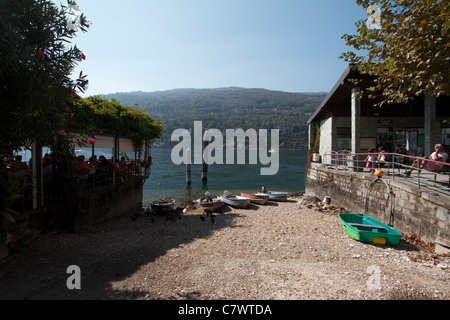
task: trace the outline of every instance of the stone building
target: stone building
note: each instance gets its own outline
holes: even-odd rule
[[[443,120],[450,119],[450,97],[428,97],[420,96],[412,102],[401,104],[386,104],[381,107],[375,105],[381,100],[368,98],[366,94],[360,94],[373,83],[373,78],[362,75],[353,67],[349,65],[325,99],[308,120],[310,144],[314,136],[314,126],[320,126],[320,155],[332,151],[348,150],[354,153],[365,153],[370,148],[374,148],[383,145],[387,151],[393,151],[397,145],[401,145],[408,155],[413,156],[417,155],[417,150],[423,148],[427,156],[432,153],[434,144],[441,143],[449,147],[450,143],[450,132],[449,123],[445,124]],[[362,79],[358,85],[353,84],[352,79]]]

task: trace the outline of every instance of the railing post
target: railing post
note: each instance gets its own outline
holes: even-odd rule
[[[354,87],[351,92],[351,122],[352,144],[352,149],[351,151],[354,155],[358,153],[360,146],[360,132],[361,98],[361,91],[359,87]],[[352,170],[357,171],[357,167]],[[355,156],[353,156],[353,160],[355,160]]]

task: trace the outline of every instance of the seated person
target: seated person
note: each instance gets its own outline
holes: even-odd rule
[[[107,160],[102,154],[99,158],[98,167],[99,171],[102,173],[108,172],[110,169],[110,165]]]
[[[53,172],[53,166],[52,161],[50,158],[46,158],[44,161],[42,174],[44,182],[52,182]]]
[[[118,164],[119,166],[119,174],[123,176],[127,175],[129,174],[128,167],[128,163],[126,159],[122,155],[121,159]]]
[[[22,156],[20,155],[16,155],[14,160],[11,163],[9,168],[12,175],[19,176],[23,176],[29,174],[28,166],[27,166],[26,162],[22,162]]]
[[[405,154],[401,145],[399,144],[398,144],[395,149],[394,152],[398,154]]]
[[[408,158],[396,155],[394,158],[396,163],[406,164],[407,159]],[[404,155],[402,154],[406,154],[405,152],[400,144],[398,144],[395,149],[394,152],[394,153]]]
[[[29,168],[28,167],[26,163],[27,162],[22,162],[22,156],[20,155],[16,155],[14,160],[11,162],[10,167],[11,171],[17,171],[25,169]]]
[[[431,157],[424,157],[424,159],[434,160],[435,161],[446,162],[448,157],[448,154],[446,153],[444,148],[442,144],[436,144],[435,147],[435,152],[434,152],[429,156]],[[438,172],[442,169],[444,165],[423,160],[421,161],[420,162],[420,169],[423,169],[434,172]],[[419,162],[417,158],[413,163],[411,168],[405,172],[405,175],[409,176],[411,173],[413,169]]]
[[[386,151],[385,151],[383,146],[380,146],[378,149],[379,155],[378,153],[377,160],[377,164],[379,168],[383,167],[387,162]]]
[[[87,171],[88,164],[85,160],[85,156],[81,155],[77,157],[78,159],[77,165],[79,172],[79,174],[83,175],[88,174],[88,169]]]
[[[119,167],[126,167],[128,163],[124,156],[122,156],[119,162]]]

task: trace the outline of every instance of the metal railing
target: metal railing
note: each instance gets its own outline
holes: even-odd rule
[[[322,164],[331,169],[347,171],[351,171],[363,174],[373,174],[373,171],[380,169],[388,176],[392,179],[399,178],[404,178],[411,182],[415,183],[420,188],[427,188],[432,187],[437,190],[450,194],[450,162],[446,163],[432,160],[422,157],[418,157],[395,153],[382,153],[388,157],[388,161],[377,161],[378,153],[352,153],[347,150],[342,150],[338,152],[334,151],[328,151],[322,155]],[[433,163],[443,167],[438,171],[430,171],[425,169],[427,163]],[[371,154],[375,160],[373,169],[367,166],[366,157]],[[410,175],[405,174],[408,170],[412,170]],[[424,168],[420,168],[420,163],[424,164]]]

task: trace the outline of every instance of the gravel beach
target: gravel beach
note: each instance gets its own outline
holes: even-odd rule
[[[10,256],[0,263],[0,299],[24,299],[179,300],[311,300],[355,300],[433,299],[444,300],[450,299],[450,256],[433,254],[433,245],[422,243],[412,235],[407,235],[394,247],[366,244],[350,239],[341,226],[338,214],[346,208],[336,208],[299,196],[280,203],[271,202],[263,206],[252,205],[247,209],[234,209],[226,207],[223,213],[216,213],[213,219],[198,209],[187,210],[184,214],[154,216],[146,214],[132,215],[72,234],[54,232],[19,241]],[[68,290],[67,281],[71,275],[66,269],[73,265],[79,266],[81,274],[81,289]]]

